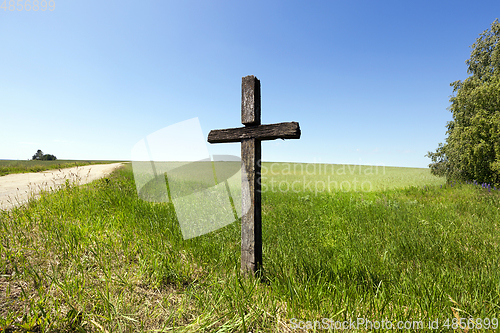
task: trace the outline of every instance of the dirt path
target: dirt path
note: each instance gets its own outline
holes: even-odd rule
[[[0,177],[0,209],[6,210],[19,205],[25,204],[32,195],[37,196],[41,189],[50,190],[49,188],[56,189],[62,186],[68,178],[71,183],[78,179],[80,184],[85,184],[97,179],[104,177],[109,174],[117,168],[123,165],[122,163],[115,163],[111,164],[90,165],[57,170],[51,170],[35,173],[25,173],[5,175]]]

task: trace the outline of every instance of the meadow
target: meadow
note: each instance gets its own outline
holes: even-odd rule
[[[0,160],[0,176],[16,173],[25,173],[36,172],[66,168],[95,164],[115,163],[115,161],[79,160],[50,160],[45,161],[41,160]]]
[[[27,332],[239,332],[350,331],[397,328],[401,331],[446,331],[497,330],[500,313],[500,253],[499,248],[500,192],[466,184],[448,183],[423,169],[378,167],[340,166],[311,166],[282,163],[264,163],[263,168],[263,201],[262,205],[264,269],[260,278],[240,275],[240,225],[238,221],[214,232],[183,241],[173,204],[142,201],[137,195],[131,165],[121,168],[108,177],[83,186],[68,185],[56,193],[45,193],[26,207],[0,212],[0,330]]]

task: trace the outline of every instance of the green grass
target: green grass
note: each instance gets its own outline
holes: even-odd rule
[[[310,186],[299,191],[272,191],[269,177],[274,176],[276,182],[302,180],[305,174],[273,175],[265,171],[267,189],[263,194],[263,241],[264,271],[262,280],[239,275],[240,223],[236,222],[215,232],[184,241],[172,205],[146,202],[137,198],[131,168],[130,164],[106,178],[84,186],[68,186],[53,194],[45,194],[25,208],[17,208],[0,214],[0,326],[20,331],[99,332],[171,332],[289,332],[291,324],[328,318],[337,321],[365,319],[373,321],[423,321],[424,325],[439,318],[439,331],[451,331],[454,318],[500,318],[500,232],[500,193],[465,185],[445,185],[442,179],[430,177],[427,169],[386,168],[385,175],[365,175],[364,181],[372,181],[373,191],[367,191],[342,188],[320,191]],[[306,181],[327,181],[329,176],[310,173]],[[354,181],[354,174],[336,175],[338,181]],[[450,325],[449,330],[442,325],[447,318]]]
[[[99,164],[114,163],[119,161],[100,161],[94,160],[90,161],[84,160],[59,160],[51,161],[29,160],[0,160],[0,176],[16,173],[22,173],[39,172],[49,170],[59,169],[94,164]]]
[[[411,186],[440,185],[445,183],[444,179],[431,175],[428,169],[376,166],[321,164],[289,163],[273,163],[262,163],[263,190],[271,192],[302,192],[307,191],[316,193],[341,191],[342,192],[365,192],[380,191]]]

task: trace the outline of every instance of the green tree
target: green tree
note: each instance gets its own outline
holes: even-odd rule
[[[38,149],[36,153],[32,156],[32,160],[40,160],[42,159],[44,154],[43,154],[42,150]]]
[[[42,160],[55,160],[57,159],[56,156],[55,156],[51,154],[44,154],[42,158]]]
[[[49,154],[44,154],[40,149],[32,156],[32,160],[55,160],[57,159],[56,156]]]
[[[490,29],[484,31],[472,46],[471,56],[466,62],[468,68],[467,73],[472,75],[463,81],[455,81],[450,84],[453,88],[453,94],[450,100],[451,104],[449,108],[453,116],[453,120],[447,123],[447,137],[445,145],[440,143],[435,152],[428,152],[427,157],[431,158],[432,162],[429,166],[433,174],[445,176],[450,180],[475,180],[500,185],[500,24],[497,19],[491,25]]]

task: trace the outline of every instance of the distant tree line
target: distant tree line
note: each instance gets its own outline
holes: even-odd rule
[[[49,154],[44,154],[40,149],[32,156],[32,160],[55,160],[57,159],[56,156]]]
[[[484,31],[472,46],[471,56],[466,62],[468,68],[467,73],[472,75],[463,81],[458,80],[450,84],[453,88],[453,95],[450,99],[451,104],[449,108],[453,116],[453,120],[447,123],[447,136],[445,144],[440,143],[435,152],[428,152],[427,157],[431,158],[430,171],[436,175],[446,176],[449,180],[476,181],[482,183],[488,183],[499,186],[500,182],[500,24],[497,19],[491,25],[490,29]]]

